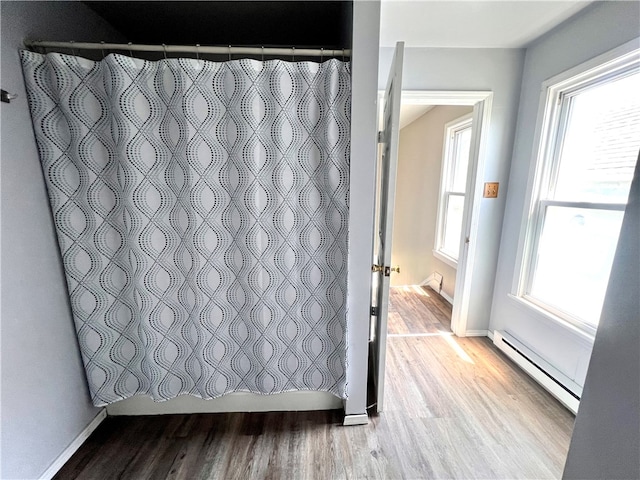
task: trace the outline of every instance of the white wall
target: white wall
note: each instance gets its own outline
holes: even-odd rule
[[[495,199],[483,199],[480,203],[479,234],[477,239],[470,239],[478,242],[477,247],[482,254],[477,256],[474,273],[471,279],[471,295],[467,330],[486,331],[489,325],[493,288],[507,188],[506,187],[512,150],[524,55],[524,51],[519,49],[484,49],[406,48],[403,89],[410,90],[480,90],[493,92],[493,103],[488,132],[486,155],[487,161],[483,170],[479,172],[479,183],[500,181],[499,197]],[[378,86],[383,86],[392,56],[392,48],[381,48]]]
[[[537,41],[527,49],[522,88],[505,215],[492,309],[490,328],[508,331],[535,351],[563,373],[580,385],[584,382],[592,346],[592,342],[568,328],[538,315],[508,297],[511,290],[516,267],[515,263],[528,179],[530,168],[541,87],[543,81],[633,39],[640,34],[640,4],[636,2],[617,2],[599,2],[587,8]]]
[[[18,53],[25,38],[56,40],[121,40],[121,36],[84,5],[78,2],[1,2],[1,87],[20,96],[9,104],[1,103],[1,195],[2,277],[1,306],[2,320],[1,341],[2,389],[1,478],[35,478],[42,474],[72,441],[91,421],[100,410],[91,405],[74,329],[63,270],[31,123]]]
[[[396,197],[393,232],[392,255],[392,265],[400,265],[402,272],[391,276],[391,285],[418,285],[436,271],[443,275],[443,292],[453,299],[456,275],[456,269],[436,258],[433,254],[439,199],[439,194],[445,124],[473,111],[471,106],[436,106],[400,131]]]

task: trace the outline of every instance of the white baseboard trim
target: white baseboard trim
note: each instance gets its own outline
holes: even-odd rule
[[[361,425],[365,425],[369,423],[368,414],[353,414],[351,415],[345,415],[343,425],[346,426]]]
[[[488,330],[466,330],[465,335],[467,337],[487,337],[489,332]]]
[[[493,342],[494,336],[494,335],[493,331],[489,330],[487,331],[487,335]]]
[[[419,285],[429,287],[445,299],[449,303],[453,306],[453,298],[445,292],[440,290],[440,282],[436,279],[434,275],[432,275],[425,280]]]
[[[440,283],[432,276],[420,283],[421,286],[427,286],[434,290],[434,291],[438,292],[440,288]]]
[[[80,433],[71,443],[56,459],[41,476],[40,479],[45,480],[49,480],[53,478],[64,465],[82,445],[93,432],[107,417],[107,412],[104,407],[94,418]]]
[[[453,301],[453,297],[449,296],[446,292],[440,290],[439,295],[441,295],[449,304],[453,305],[454,299]]]
[[[435,274],[431,274],[431,275],[422,281],[419,285],[424,286],[426,286],[430,284],[430,282],[436,282],[438,285],[438,287],[433,289],[437,291],[439,288],[439,282],[437,282],[435,278]]]

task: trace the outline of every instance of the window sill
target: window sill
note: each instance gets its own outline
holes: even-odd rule
[[[456,260],[449,256],[439,251],[434,249],[432,252],[435,258],[445,263],[451,267],[457,270],[457,266],[458,264]]]
[[[517,305],[528,311],[528,313],[532,313],[539,317],[541,317],[545,320],[561,326],[577,336],[583,341],[590,346],[592,346],[595,338],[596,328],[583,325],[578,326],[568,320],[556,315],[551,312],[524,298],[513,294],[506,295]]]

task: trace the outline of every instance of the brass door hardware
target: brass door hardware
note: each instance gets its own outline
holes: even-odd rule
[[[388,277],[391,273],[392,272],[400,273],[400,267],[398,266],[391,267],[387,266],[378,265],[374,264],[373,266],[372,264],[372,271],[373,273],[384,272],[384,275]]]
[[[400,273],[400,267],[398,266],[392,267],[386,266],[385,269],[384,274],[385,272],[385,276],[390,276],[390,273],[393,272]]]

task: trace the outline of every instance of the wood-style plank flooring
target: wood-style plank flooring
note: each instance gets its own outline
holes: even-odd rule
[[[342,427],[342,411],[312,412],[207,414],[108,418],[59,472],[56,479],[165,479],[326,479],[529,478],[560,478],[575,418],[532,380],[520,371],[485,338],[456,338],[449,331],[451,307],[432,290],[415,287],[392,288],[389,321],[386,409],[364,426]]]

